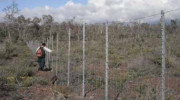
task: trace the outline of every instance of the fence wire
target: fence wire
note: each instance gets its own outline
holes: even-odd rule
[[[46,40],[50,41],[46,43],[54,50],[59,46],[59,50],[56,55],[56,53],[48,56],[51,65],[53,70],[55,70],[55,61],[58,60],[57,65],[57,74],[58,80],[57,84],[61,86],[68,86],[72,91],[72,92],[84,97],[84,99],[99,100],[158,100],[162,99],[162,80],[162,38],[161,31],[160,16],[155,16],[161,14],[157,14],[152,16],[148,16],[148,20],[144,20],[145,17],[143,17],[130,23],[114,22],[108,22],[109,43],[108,52],[109,57],[108,68],[109,66],[108,73],[109,71],[108,80],[108,92],[105,86],[107,83],[105,75],[106,75],[106,31],[107,27],[104,23],[96,24],[86,24],[85,31],[86,36],[85,39],[85,56],[84,89],[83,86],[83,55],[82,45],[83,37],[83,24],[75,24],[72,26],[60,26],[59,30],[52,32],[52,36]],[[180,57],[180,26],[176,20],[172,20],[166,19],[165,33],[166,33],[166,53],[165,90],[165,98],[169,100],[179,100],[180,86],[179,88],[180,78],[180,67],[179,69],[180,61],[179,63]],[[145,23],[149,20],[156,17],[160,20],[155,24],[151,24]],[[59,34],[58,45],[56,48],[57,43],[57,38],[56,34]],[[71,35],[69,39],[68,33],[71,32]],[[69,40],[71,40],[71,44],[69,46]],[[106,97],[106,91],[109,96]],[[164,17],[168,16],[169,12]]]

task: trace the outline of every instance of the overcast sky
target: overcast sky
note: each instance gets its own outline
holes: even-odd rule
[[[18,3],[20,10],[21,10],[19,14],[23,14],[26,17],[35,17],[35,16],[39,17],[44,14],[51,14],[54,18],[57,21],[61,22],[61,21],[75,17],[78,19],[83,19],[89,22],[110,21],[129,21],[129,19],[133,19],[146,16],[153,14],[160,13],[161,10],[171,10],[175,9],[180,8],[180,0],[14,0]],[[2,20],[3,12],[2,14],[2,9],[7,6],[11,4],[12,0],[0,0],[0,10],[1,8],[0,16],[0,20]],[[166,18],[171,19],[179,18],[180,16],[180,11],[175,11],[177,12],[170,13],[166,15]],[[156,16],[154,17],[149,19],[143,20],[141,21],[148,21],[159,20],[160,16]]]

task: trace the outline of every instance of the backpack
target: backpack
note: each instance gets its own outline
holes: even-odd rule
[[[37,50],[36,54],[38,58],[41,58],[45,56],[43,47],[41,47]]]

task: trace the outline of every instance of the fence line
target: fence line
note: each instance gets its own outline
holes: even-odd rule
[[[68,50],[68,69],[67,78],[68,82],[67,80],[67,86],[69,86],[70,82],[70,53],[71,47],[70,49],[71,43],[71,31],[69,27],[68,35],[69,39]]]
[[[161,25],[162,39],[162,96],[161,100],[165,100],[165,72],[166,66],[165,63],[166,65],[165,58],[166,60],[165,49],[166,49],[165,44],[165,24],[164,11],[161,11]]]
[[[51,54],[51,58],[52,64],[51,62],[52,67],[50,68],[52,68],[52,72],[54,72],[54,54]],[[51,46],[52,50],[54,50],[54,36],[52,34],[51,38],[51,42],[52,46],[51,44],[52,48]]]
[[[82,47],[83,51],[83,66],[82,67],[83,75],[82,88],[82,96],[84,99],[85,91],[85,36],[86,38],[85,33],[85,21],[83,24],[83,49]]]
[[[112,60],[108,57],[110,56],[109,52],[110,52],[109,48],[112,46],[110,42],[111,40],[109,34],[112,31],[110,26],[109,26],[107,22],[103,30],[105,34],[105,41],[103,41],[105,45],[105,64],[104,69],[105,67],[105,72],[102,81],[101,78],[103,77],[96,75],[99,76],[95,78],[95,80],[96,90],[98,86],[97,87],[98,82],[103,87],[104,95],[105,100],[111,100],[109,95],[111,91],[115,91],[116,95],[118,92],[118,96],[119,96],[121,91],[118,89],[120,88],[122,83],[117,80],[118,78],[119,80],[118,76],[122,72],[116,73],[114,73],[110,72],[110,60]],[[153,94],[158,97],[161,93],[161,100],[165,100],[166,96],[167,97],[165,92],[166,90],[165,84],[166,68],[166,51],[165,24],[165,20],[164,15],[167,13],[163,11],[161,13],[161,38],[162,46],[161,51],[162,49],[162,54],[160,58],[162,57],[161,62],[161,77],[156,76],[157,80],[161,78],[161,89],[156,89],[152,91],[158,91]],[[82,76],[77,73],[78,80],[82,81],[82,94],[82,98],[85,98],[86,91],[90,91],[88,90],[87,89],[87,78],[89,74],[85,69],[90,66],[86,66],[85,63],[89,56],[87,55],[86,54],[86,50],[87,50],[88,53],[88,49],[86,49],[86,38],[87,40],[89,39],[85,36],[90,34],[86,34],[86,30],[88,30],[85,23],[83,23],[82,36]],[[142,45],[142,41],[140,40],[144,39],[142,32],[143,31],[140,31],[142,28],[139,24],[138,27],[134,29],[131,30],[132,33],[130,34],[130,40],[135,41],[139,41],[137,42],[141,44],[135,44],[136,47],[137,45],[139,56],[144,56],[145,52],[143,50]],[[73,58],[72,61],[72,68],[71,65],[71,41],[73,41],[73,38],[71,40],[71,28],[69,28],[68,33],[68,46],[67,55],[68,59],[66,65],[68,62],[67,69],[67,79],[66,77],[67,82],[67,86],[70,87],[71,83],[71,79],[70,75],[71,67],[73,71]],[[58,50],[59,44],[59,36],[57,32],[56,40],[57,38],[56,45],[56,67],[55,72],[56,70],[56,77],[58,73],[58,55],[59,48]],[[143,90],[142,89],[144,85],[142,81],[138,81],[144,77],[140,76],[139,76],[135,83],[134,81],[134,86],[138,86],[140,85],[137,90],[140,94]],[[128,89],[132,87],[128,87],[132,84],[132,80],[136,78],[133,78],[138,76],[133,76],[129,71],[126,79],[131,82],[125,82],[129,85],[125,86],[127,89],[127,91],[131,92],[132,91]],[[48,41],[52,41],[52,50],[53,48],[53,36],[51,36],[51,38],[47,40],[47,44],[51,43]],[[149,34],[150,36],[148,37],[147,33],[145,34],[146,38],[153,38],[153,34]],[[103,69],[100,68],[96,69],[97,68],[93,67],[92,71],[98,70],[99,72]],[[137,64],[135,66],[127,64],[128,67],[141,66]],[[123,48],[124,52],[124,55],[128,54],[126,50],[126,49]],[[155,14],[157,15],[147,16],[147,18],[153,17],[160,14]],[[145,97],[140,97],[136,96],[136,100],[138,98],[145,99]],[[129,41],[125,41],[123,45],[127,45]],[[134,32],[138,34],[133,33],[137,28],[138,32]],[[119,76],[119,77],[124,78],[126,78],[126,76]],[[158,81],[157,84],[153,87],[158,87]],[[110,77],[111,74],[113,74],[113,78]],[[146,17],[142,17],[143,20]],[[131,59],[129,61],[134,62]],[[102,65],[100,63],[98,67]],[[90,72],[91,75],[94,72]],[[53,56],[52,58],[52,63],[53,61]],[[110,86],[110,85],[114,85],[115,86]],[[127,35],[125,34],[123,33],[123,35]],[[143,63],[145,62],[141,62],[139,63]],[[78,68],[74,69],[77,70]],[[142,72],[139,73],[142,74]],[[155,79],[155,77],[152,78]],[[137,19],[140,20],[142,19]],[[115,42],[117,41],[112,41]],[[53,67],[53,62],[52,65]],[[111,87],[112,89],[109,88]],[[73,33],[72,36],[73,37]]]
[[[108,58],[108,43],[109,45],[108,38],[108,23],[106,23],[106,66],[105,70],[106,68],[105,73],[106,71],[105,80],[106,80],[105,83],[105,100],[108,100],[108,82],[109,80],[108,81],[109,77],[108,79],[109,75],[108,74],[109,72],[108,61],[109,63]]]
[[[57,77],[58,71],[58,60],[59,62],[58,58],[59,59],[58,55],[59,51],[58,53],[59,49],[59,34],[57,32],[57,35],[56,40],[57,38],[56,47],[56,51],[57,49],[56,54],[56,67],[55,74]],[[55,85],[55,90],[57,90],[57,81]]]

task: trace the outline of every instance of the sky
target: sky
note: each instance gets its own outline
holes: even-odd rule
[[[165,10],[166,11],[175,9],[180,8],[180,0],[14,0],[17,3],[20,10],[19,15],[23,15],[27,18],[40,17],[45,14],[49,14],[53,16],[55,21],[61,22],[68,19],[72,19],[74,17],[78,20],[82,20],[82,19],[88,22],[94,22],[115,21],[130,21],[133,19],[139,18],[159,13],[160,14],[161,10]],[[2,11],[2,9],[11,4],[12,0],[0,0],[0,19],[1,21],[4,15]],[[180,18],[180,11],[176,11],[165,15],[166,19],[176,19]],[[159,16],[155,16],[151,18],[140,20],[138,21],[146,22],[159,20],[160,19],[160,15]]]
[[[25,8],[30,8],[30,9],[38,7],[48,6],[46,5],[53,7],[53,8],[57,8],[66,4],[69,0],[4,0],[0,0],[0,9],[2,9],[11,4],[13,2],[11,1],[16,1],[14,2],[18,3],[18,5],[21,10]],[[73,0],[74,3],[78,3],[85,4],[87,3],[87,0]]]

